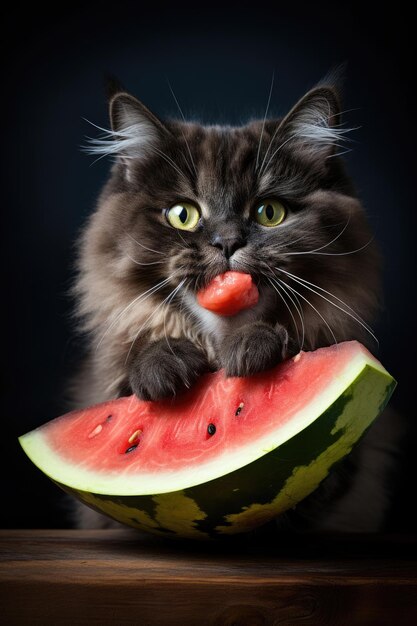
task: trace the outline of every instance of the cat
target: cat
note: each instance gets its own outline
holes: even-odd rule
[[[111,172],[95,210],[85,226],[78,245],[77,278],[74,289],[80,326],[88,341],[88,353],[74,384],[75,406],[83,406],[132,393],[147,401],[174,396],[192,385],[202,373],[222,367],[228,376],[245,376],[266,370],[301,350],[313,350],[339,341],[357,339],[376,352],[377,340],[370,326],[380,303],[380,257],[363,208],[339,154],[347,131],[342,125],[339,89],[331,79],[312,88],[283,118],[254,120],[243,126],[207,126],[183,120],[161,120],[132,95],[117,87],[109,99],[111,129],[90,144],[91,154],[114,157]],[[380,419],[356,451],[324,482],[322,487],[277,523],[284,528],[376,531],[383,524],[390,500],[386,484],[393,467],[389,451],[399,437],[395,419]],[[250,273],[261,294],[257,305],[230,317],[221,317],[200,307],[195,294],[214,277],[230,269]],[[105,527],[113,523],[83,506],[77,510],[79,527]]]

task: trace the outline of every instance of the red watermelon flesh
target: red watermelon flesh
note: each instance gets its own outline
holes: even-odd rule
[[[140,401],[134,396],[122,398],[62,416],[41,427],[45,444],[64,460],[86,469],[121,474],[172,472],[185,468],[200,467],[202,463],[217,462],[220,456],[233,454],[279,427],[284,427],[300,409],[306,406],[324,391],[333,377],[337,377],[358,351],[367,351],[356,342],[349,342],[313,352],[303,352],[268,372],[251,377],[249,386],[246,378],[225,378],[222,371],[204,376],[191,390],[173,401],[148,402]],[[209,433],[215,426],[214,434]]]
[[[20,443],[31,460],[59,486],[93,508],[126,525],[165,536],[205,539],[249,531],[267,522],[295,505],[317,488],[335,464],[348,454],[387,403],[395,387],[395,381],[379,362],[358,342],[353,341],[299,355],[269,371],[249,378],[225,378],[223,372],[207,375],[192,389],[170,402],[142,402],[133,397],[122,398],[62,416],[20,437]]]
[[[231,316],[245,309],[250,308],[257,304],[259,297],[258,289],[253,282],[251,275],[245,273],[233,271],[228,271],[223,274],[217,276],[210,282],[208,286],[198,292],[197,297],[198,303],[204,308],[220,315],[227,316]]]

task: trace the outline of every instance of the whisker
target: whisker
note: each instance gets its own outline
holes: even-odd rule
[[[191,247],[189,243],[184,239],[180,232],[180,229],[176,229],[176,231],[179,237],[180,237],[184,244],[186,248],[191,249]]]
[[[164,287],[177,272],[173,272],[170,276],[151,288],[135,297],[116,317],[105,330],[96,346],[97,351],[99,347],[107,334],[128,310],[137,303],[143,300],[143,301]]]
[[[373,330],[371,326],[365,322],[365,320],[350,306],[344,301],[331,292],[330,292],[323,288],[318,285],[298,276],[280,268],[274,268],[286,274],[291,278],[295,280],[301,281],[301,282],[316,288],[320,291],[324,292],[338,301],[345,306],[356,315],[359,320],[371,331]],[[323,296],[320,296],[335,306],[337,305]],[[316,295],[321,295],[320,293]]]
[[[328,323],[323,316],[311,302],[305,297],[301,294],[293,287],[287,284],[287,286],[290,290],[294,292],[306,302],[319,316],[323,321],[329,330],[333,338],[335,344],[338,345],[338,343],[333,331]],[[280,279],[278,279],[280,283],[284,282]]]
[[[146,246],[136,240],[130,233],[126,232],[126,233],[136,244],[145,249],[156,254],[164,255],[164,253],[160,251],[157,251]]]
[[[292,246],[299,241],[305,239],[306,235],[310,234],[310,230],[302,235],[290,241],[286,242],[282,242],[274,244],[275,243],[268,243],[268,248],[277,248],[281,251],[284,246]],[[339,222],[329,225],[320,225],[319,227],[315,228],[315,232],[321,232],[326,230],[330,228],[334,228],[340,226],[344,226],[346,222]]]
[[[373,235],[366,244],[357,249],[345,252],[337,253],[316,252],[315,250],[298,252],[282,253],[286,256],[300,255],[309,254],[315,254],[329,256],[344,256],[356,253],[364,249],[371,244],[374,239]]]
[[[336,152],[325,157],[327,161],[327,159],[344,156],[346,154],[348,154],[353,151],[352,150],[351,148],[347,148],[339,152]],[[337,147],[339,147],[338,145]]]
[[[281,268],[276,268],[277,270],[289,275],[290,278],[313,293],[314,293],[353,319],[359,324],[371,335],[379,346],[379,342],[377,338],[370,327],[363,321],[351,313],[330,300],[314,289],[310,286],[311,282],[307,284],[284,270],[279,269]],[[329,292],[325,292],[334,297],[339,300],[338,298]],[[341,303],[345,304],[342,300]]]
[[[245,269],[250,271],[248,272],[249,274],[251,269],[255,272],[258,272],[260,267],[246,260],[239,259],[239,260],[234,261],[233,269],[236,271],[242,270],[243,272]]]
[[[300,339],[300,337],[297,324],[296,323],[294,316],[290,308],[283,295],[279,289],[279,287],[278,283],[274,283],[268,276],[268,279],[270,283],[273,288],[278,294],[288,310],[289,314],[290,313],[297,336],[299,347],[300,351],[301,350]]]
[[[154,265],[159,264],[163,264],[166,262],[164,261],[158,261],[143,263],[144,262],[139,262],[132,257],[127,253],[125,253],[128,258],[134,263],[137,265],[144,266]]]
[[[185,285],[181,294],[181,301],[179,311],[180,315],[184,318],[184,323],[188,325],[187,327],[191,326],[195,324],[198,326],[202,324],[199,320],[195,320],[193,313],[186,309],[185,306],[184,298],[187,292],[187,285]]]
[[[181,302],[179,311],[180,315],[181,315],[190,319],[192,318],[192,315],[186,310],[184,310],[184,297],[186,294],[187,287],[185,284],[184,287],[182,294],[181,292]]]
[[[155,315],[160,308],[165,305],[167,301],[173,293],[177,291],[179,287],[179,285],[171,291],[168,295],[152,312],[141,326],[135,335],[133,341],[132,341],[128,352],[125,361],[125,366],[128,361],[133,348],[141,332],[149,323]],[[185,279],[179,284],[182,285]]]
[[[300,318],[302,329],[302,335],[301,350],[303,349],[305,338],[305,328],[303,312],[302,306],[297,296],[289,290],[287,290],[286,284],[281,280],[281,287],[284,291],[293,304]]]
[[[186,123],[186,121],[184,115],[177,98],[168,79],[167,80],[168,86],[180,113],[184,123]],[[194,172],[197,176],[197,170],[192,155],[190,148],[184,133],[182,129],[182,134],[187,147],[187,148],[190,158],[194,171]]]
[[[320,247],[314,250],[313,251],[313,252],[317,252],[329,246],[342,236],[341,235],[346,231],[346,230],[350,222],[351,216],[351,212],[349,212],[349,215],[346,223],[343,228],[331,241]]]
[[[180,169],[172,159],[165,153],[154,146],[151,146],[151,149],[164,159],[167,163],[171,165],[176,172],[186,181],[188,182],[188,179],[184,172]]]
[[[164,334],[166,342],[170,350],[175,357],[175,354],[168,339],[166,331],[166,315],[168,308],[168,306],[179,290],[185,283],[186,279],[184,278],[174,291],[172,293],[170,297],[166,303],[166,307],[164,311],[163,320]]]
[[[280,145],[273,153],[270,157],[268,161],[264,167],[264,165],[266,157],[270,147],[271,147],[272,143],[275,138],[277,133],[280,128],[280,124],[279,124],[272,137],[266,153],[262,162],[259,174],[262,175],[263,173],[268,167],[270,163],[276,154],[290,141],[295,138],[295,135],[292,135],[289,137],[282,143]]]
[[[263,120],[260,137],[258,147],[256,160],[255,171],[257,170],[258,166],[260,152],[265,125],[266,120],[268,113],[272,94],[274,82],[274,73],[273,71],[271,82],[268,99],[265,114]]]

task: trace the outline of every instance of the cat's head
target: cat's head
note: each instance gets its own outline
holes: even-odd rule
[[[341,124],[338,92],[332,85],[321,85],[308,92],[284,118],[253,121],[242,127],[206,126],[197,123],[174,120],[161,121],[133,96],[120,90],[110,100],[111,131],[93,143],[92,153],[114,156],[112,173],[83,241],[81,293],[93,292],[96,303],[102,297],[104,316],[109,317],[112,297],[115,312],[144,296],[156,307],[166,304],[189,315],[189,321],[211,333],[227,332],[228,326],[256,318],[284,323],[295,340],[310,348],[344,338],[361,338],[375,307],[377,287],[377,257],[362,208],[354,193],[339,156],[346,131]],[[257,306],[232,318],[221,319],[199,307],[196,301],[197,290],[228,269],[251,273],[259,288],[260,298]]]

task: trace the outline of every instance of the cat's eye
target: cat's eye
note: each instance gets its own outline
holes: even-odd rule
[[[200,218],[200,214],[197,208],[193,205],[189,203],[179,203],[167,210],[166,215],[168,222],[175,228],[183,230],[193,230],[198,224]]]
[[[282,203],[277,200],[271,199],[267,199],[256,207],[254,213],[254,219],[263,226],[270,227],[277,226],[282,223],[286,216],[286,210]]]

